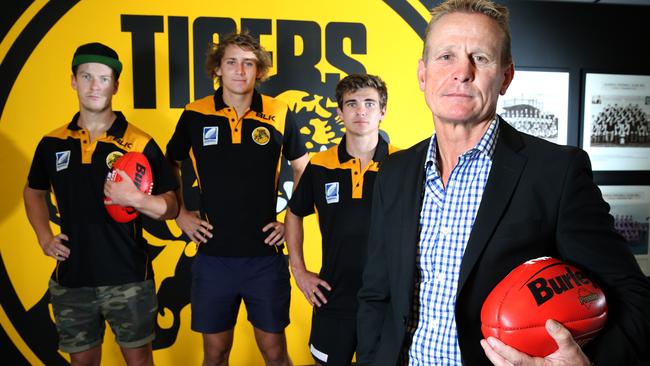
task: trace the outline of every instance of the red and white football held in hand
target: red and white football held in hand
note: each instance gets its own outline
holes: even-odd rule
[[[116,169],[122,170],[130,177],[137,188],[142,192],[148,194],[152,194],[153,184],[153,178],[150,165],[145,155],[139,152],[127,152],[113,163],[111,172],[109,173],[108,180],[115,182],[122,182],[122,176],[117,173]],[[108,213],[114,220],[121,223],[125,223],[133,220],[139,215],[139,211],[133,208],[114,204],[105,205]],[[105,197],[104,202],[111,201]]]
[[[560,260],[548,257],[540,257],[526,262],[515,268],[495,287],[485,300],[481,312],[482,332],[485,338],[491,336],[520,351],[535,357],[544,357],[556,351],[559,347],[546,330],[545,324],[548,319],[556,320],[569,330],[578,344],[583,345],[593,338],[604,326],[607,316],[607,306],[605,297],[601,289],[579,269]]]

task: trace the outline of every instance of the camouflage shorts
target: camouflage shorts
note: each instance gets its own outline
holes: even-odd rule
[[[154,284],[152,280],[115,286],[109,286],[70,288],[61,286],[54,281],[50,279],[49,290],[54,316],[59,337],[59,349],[64,352],[73,353],[85,351],[102,343],[105,330],[105,320],[109,323],[117,342],[121,347],[134,348],[142,346],[154,340],[154,331],[157,309],[157,301]]]

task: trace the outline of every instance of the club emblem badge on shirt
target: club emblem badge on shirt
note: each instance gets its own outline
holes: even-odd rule
[[[70,158],[70,150],[66,150],[68,151],[57,152],[55,153],[56,161],[56,170],[57,172],[65,169],[68,167]]]
[[[330,183],[325,183],[325,197],[326,201],[328,204],[337,203],[339,202],[339,182],[334,182]]]
[[[266,145],[270,140],[270,131],[265,127],[258,127],[253,130],[252,135],[252,139],[259,145]]]
[[[106,163],[109,169],[112,169],[113,165],[123,154],[121,151],[114,151],[110,153],[109,153],[106,158]]]
[[[203,146],[217,145],[218,141],[218,126],[213,126],[211,127],[203,127]]]

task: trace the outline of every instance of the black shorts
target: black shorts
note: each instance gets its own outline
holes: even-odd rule
[[[344,365],[350,365],[357,345],[356,319],[353,315],[344,317],[315,311],[312,317],[312,324],[310,338],[310,351],[315,360],[322,365],[329,365],[333,366]]]
[[[192,313],[191,326],[192,330],[203,333],[216,333],[233,329],[236,323],[242,298],[245,303],[249,321],[257,328],[269,333],[281,333],[289,323],[289,314],[291,287],[287,259],[282,255],[276,255],[260,257],[219,257],[197,254],[193,260],[192,271],[191,307]]]

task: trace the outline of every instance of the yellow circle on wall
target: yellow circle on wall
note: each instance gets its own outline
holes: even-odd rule
[[[118,92],[113,100],[113,109],[122,111],[129,121],[151,134],[163,150],[186,103],[208,94],[211,83],[203,69],[205,51],[209,42],[235,28],[246,28],[258,35],[263,46],[273,54],[273,64],[269,80],[260,86],[261,91],[285,100],[296,113],[301,132],[308,138],[307,149],[315,152],[339,142],[343,133],[342,124],[336,120],[334,90],[337,80],[352,72],[365,72],[379,75],[387,83],[389,93],[387,115],[381,126],[393,145],[406,148],[430,135],[433,129],[430,115],[417,84],[417,64],[422,48],[421,35],[426,24],[427,12],[419,1],[334,1],[309,3],[287,0],[216,3],[209,1],[110,1],[89,0],[81,2],[33,2],[17,17],[0,44],[2,82],[0,86],[0,162],[10,174],[3,182],[3,198],[0,202],[1,258],[0,283],[3,287],[0,312],[0,323],[18,351],[31,364],[66,364],[69,356],[57,351],[56,334],[47,299],[47,283],[55,262],[43,255],[25,215],[21,200],[22,192],[35,147],[43,135],[69,121],[78,109],[77,97],[70,84],[72,54],[79,45],[95,41],[105,43],[117,51],[124,66]],[[189,271],[196,247],[184,237],[173,221],[159,223],[146,222],[146,238],[150,243],[160,304],[154,358],[157,365],[198,364],[203,360],[201,335],[190,331]],[[298,288],[293,283],[290,326],[286,330],[290,355],[296,365],[313,363],[307,346],[312,311]],[[233,365],[264,364],[242,306],[230,360]],[[316,216],[305,219],[305,255],[309,270],[318,272],[320,265],[320,238]],[[121,355],[109,331],[103,349],[104,364],[121,364]],[[278,208],[283,209],[291,190],[291,182],[281,181]],[[58,233],[57,217],[53,210],[51,226]]]

